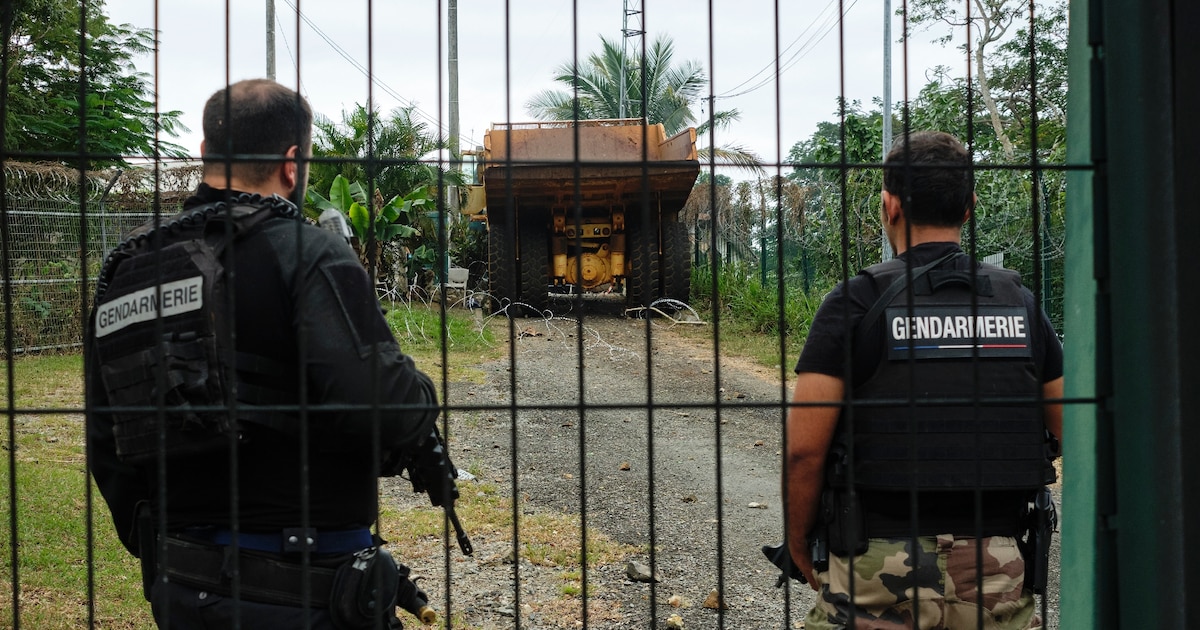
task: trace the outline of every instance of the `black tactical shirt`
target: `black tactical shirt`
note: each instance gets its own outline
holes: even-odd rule
[[[164,467],[133,467],[116,458],[112,417],[101,410],[107,403],[94,352],[88,352],[88,433],[93,476],[110,508],[122,542],[135,554],[134,517],[136,503],[147,500],[166,514],[169,530],[208,525],[229,529],[236,518],[240,531],[271,533],[304,524],[321,529],[344,529],[371,525],[377,512],[376,463],[392,449],[403,448],[429,435],[436,419],[436,392],[429,378],[400,350],[388,328],[366,274],[351,248],[338,236],[295,219],[273,218],[258,225],[233,246],[236,351],[278,362],[279,374],[239,375],[265,386],[296,392],[296,404],[312,406],[295,413],[295,431],[282,431],[247,423],[233,458],[229,451],[201,457],[173,458]],[[230,193],[203,185],[184,204],[185,210],[225,200]],[[373,402],[394,407],[376,414],[368,408]],[[301,427],[308,437],[308,448],[301,447]]]

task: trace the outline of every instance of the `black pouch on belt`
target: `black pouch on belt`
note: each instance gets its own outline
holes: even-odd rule
[[[399,584],[399,570],[390,553],[381,547],[369,547],[353,554],[349,560],[337,568],[330,595],[330,611],[333,624],[340,630],[355,630],[375,628],[378,620],[388,621],[393,616]]]

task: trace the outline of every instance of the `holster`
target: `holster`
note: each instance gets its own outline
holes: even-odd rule
[[[849,491],[832,488],[827,488],[822,492],[821,509],[818,527],[824,522],[828,538],[827,543],[828,551],[839,556],[855,556],[866,552],[868,545],[868,537],[864,515],[860,502],[856,497],[851,497]]]
[[[1057,514],[1055,505],[1049,488],[1043,487],[1035,493],[1023,521],[1024,529],[1017,542],[1025,564],[1025,587],[1035,594],[1041,595],[1045,593],[1048,581],[1050,549],[1053,532],[1057,530]]]
[[[329,609],[334,626],[340,630],[365,630],[378,627],[377,622],[383,620],[387,625],[395,621],[394,609],[400,584],[400,574],[397,564],[387,550],[382,547],[371,547],[358,552],[336,569],[330,594]]]

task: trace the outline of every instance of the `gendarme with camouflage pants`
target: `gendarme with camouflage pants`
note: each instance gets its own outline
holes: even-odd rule
[[[806,618],[805,630],[829,630],[845,628],[861,630],[980,628],[984,630],[1029,630],[1042,628],[1041,619],[1033,612],[1032,595],[1024,589],[1024,563],[1014,538],[998,536],[979,539],[983,563],[977,571],[976,539],[943,535],[918,538],[919,552],[914,559],[912,539],[871,539],[867,552],[853,558],[854,620],[851,624],[848,602],[851,591],[850,563],[848,557],[830,556],[828,570],[816,573],[820,589],[815,607]],[[978,581],[980,573],[983,577],[981,598]]]

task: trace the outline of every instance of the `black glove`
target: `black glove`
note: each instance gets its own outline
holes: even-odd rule
[[[405,465],[414,492],[426,492],[432,505],[436,507],[448,505],[452,506],[459,496],[455,480],[458,476],[457,469],[447,455],[444,444],[435,425],[429,437],[424,440],[411,452]]]

